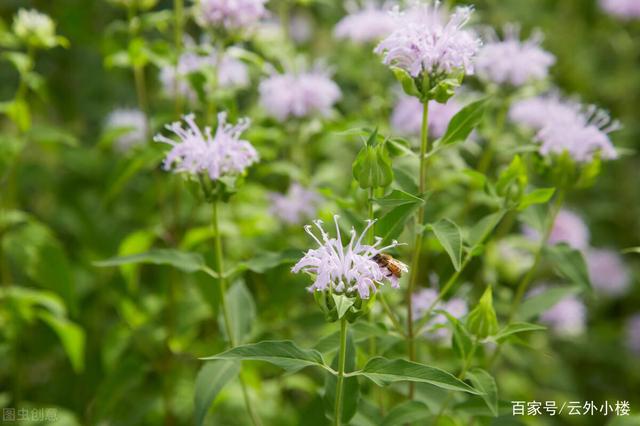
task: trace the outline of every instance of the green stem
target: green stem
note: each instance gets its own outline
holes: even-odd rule
[[[463,366],[460,372],[457,376],[458,380],[463,380],[467,371],[471,365],[471,362],[476,349],[478,345],[478,340],[479,339],[475,338],[472,343],[472,347],[464,361]],[[449,391],[446,398],[441,407],[436,417],[436,421],[433,422],[437,425],[437,420],[442,416],[452,399],[453,395],[451,391]]]
[[[345,317],[342,317],[340,325],[340,343],[338,363],[338,371],[336,389],[336,393],[334,405],[334,426],[341,426],[342,402],[342,397],[345,368],[346,358],[347,327],[347,321]]]
[[[500,105],[497,112],[496,123],[493,134],[489,139],[477,166],[477,171],[484,174],[489,170],[495,151],[498,139],[502,135],[505,124],[508,109],[510,102],[508,97]]]
[[[179,86],[178,69],[180,59],[182,51],[183,36],[184,18],[184,0],[174,0],[174,37],[176,61],[175,64],[174,94],[175,108],[176,115],[180,116],[182,114],[183,100],[178,87]]]
[[[219,227],[218,209],[219,205],[218,201],[212,202],[212,226],[215,237],[214,244],[214,256],[216,271],[219,276],[218,286],[220,294],[220,302],[223,315],[225,330],[232,348],[238,344],[233,333],[228,306],[226,299],[226,279],[224,275],[224,265],[222,239]],[[239,378],[246,408],[254,426],[261,426],[261,421],[253,409],[245,382],[241,374]]]
[[[407,310],[407,326],[408,354],[410,361],[415,361],[416,357],[414,334],[412,304],[412,297],[417,281],[419,274],[420,257],[423,240],[422,226],[425,212],[423,204],[418,211],[416,221],[417,226],[415,243],[411,266],[411,274],[406,296]],[[421,195],[425,192],[427,168],[427,160],[426,156],[428,148],[428,113],[429,115],[428,101],[423,102],[423,109],[421,131],[420,166],[419,194]],[[413,400],[414,392],[414,382],[409,383],[409,398]]]

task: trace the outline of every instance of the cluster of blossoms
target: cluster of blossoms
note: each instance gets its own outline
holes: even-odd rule
[[[473,73],[473,59],[481,45],[480,39],[472,32],[463,28],[469,20],[472,12],[471,7],[458,7],[448,18],[439,8],[439,3],[425,3],[415,2],[408,10],[400,11],[396,8],[393,15],[395,22],[395,27],[392,33],[379,43],[374,52],[383,54],[383,62],[388,65],[396,66],[408,72],[411,76],[416,77],[424,72],[430,74],[446,74],[456,71],[462,70],[468,74]]]
[[[626,293],[630,285],[630,275],[629,271],[618,253],[612,250],[606,249],[592,249],[587,252],[586,261],[589,275],[592,285],[599,293],[611,296],[620,296]]]
[[[565,337],[572,337],[582,334],[586,328],[587,310],[585,305],[578,297],[573,296],[568,296],[561,300],[555,305],[540,316],[540,321],[550,327],[555,334]]]
[[[544,155],[568,153],[576,162],[586,162],[591,161],[597,152],[605,159],[617,159],[617,153],[609,137],[609,133],[619,129],[621,125],[616,121],[612,121],[608,114],[592,105],[584,107],[577,103],[559,100],[556,96],[550,95],[516,102],[512,107],[509,113],[510,118],[515,122],[537,131],[536,139],[540,146],[539,152]]]
[[[51,48],[55,47],[61,43],[62,39],[56,36],[55,25],[54,21],[47,15],[40,12],[34,9],[29,10],[25,9],[19,9],[14,19],[12,29],[14,34],[25,44],[38,48]]]
[[[334,37],[341,39],[347,39],[357,43],[365,43],[379,40],[392,32],[395,27],[395,21],[389,12],[378,8],[372,3],[368,3],[365,8],[350,13],[339,21],[334,28]]]
[[[421,130],[423,107],[419,100],[414,97],[402,96],[397,103],[392,113],[391,120],[391,124],[394,129],[400,133],[406,135],[419,135]],[[433,101],[429,101],[429,120],[428,125],[429,135],[433,138],[439,138],[444,134],[453,116],[462,109],[462,105],[454,98],[449,99],[447,103],[443,104]]]
[[[542,40],[542,34],[537,32],[529,39],[525,41],[520,41],[519,34],[519,26],[511,25],[504,28],[504,40],[498,40],[494,35],[493,40],[482,47],[475,61],[476,74],[483,79],[501,85],[521,86],[531,81],[542,80],[548,76],[549,68],[555,63],[555,57],[540,47]]]
[[[549,238],[548,243],[552,245],[564,243],[577,250],[586,250],[589,245],[590,234],[589,229],[581,217],[571,211],[566,209],[562,209],[558,213],[554,222]],[[523,230],[524,234],[534,240],[539,240],[540,236],[537,231],[526,226]]]
[[[296,73],[274,74],[259,84],[260,102],[267,113],[280,121],[284,121],[290,118],[302,118],[317,114],[324,116],[329,115],[333,106],[342,96],[340,89],[336,83],[330,79],[326,72],[318,70],[312,72]]]
[[[600,4],[603,10],[609,14],[618,18],[626,20],[635,19],[640,18],[640,3],[636,0],[600,0]]]
[[[412,295],[413,318],[420,318],[433,306],[432,310],[443,310],[447,312],[452,316],[459,319],[468,313],[468,307],[466,302],[460,298],[453,298],[447,301],[442,301],[435,303],[438,297],[438,292],[431,288],[420,290]],[[427,336],[439,341],[448,341],[451,336],[451,329],[447,327],[448,321],[446,316],[442,314],[434,314],[427,324],[432,333]]]
[[[125,152],[130,150],[136,146],[141,145],[145,143],[145,136],[146,118],[144,113],[137,109],[118,109],[111,112],[108,116],[105,123],[105,127],[110,130],[114,130],[123,131],[115,139],[115,149],[120,152]]]
[[[273,215],[279,218],[285,223],[291,225],[296,225],[315,216],[317,208],[323,198],[317,192],[305,188],[298,183],[293,183],[289,188],[286,194],[272,193],[269,196],[271,202],[270,211]]]
[[[305,272],[315,276],[313,284],[309,287],[309,291],[329,291],[333,293],[350,294],[357,293],[361,299],[367,299],[378,290],[378,285],[383,285],[385,281],[389,282],[394,289],[399,287],[398,279],[385,268],[379,265],[373,258],[377,255],[400,244],[396,241],[385,247],[379,247],[382,241],[379,237],[373,245],[362,244],[362,240],[375,221],[369,221],[359,237],[353,227],[350,232],[351,237],[347,247],[343,246],[337,214],[334,218],[336,233],[336,237],[330,238],[322,226],[322,221],[318,220],[313,222],[320,233],[320,239],[314,234],[310,225],[305,226],[305,230],[318,245],[318,249],[309,249],[292,269],[293,273]],[[409,269],[403,264],[397,262],[403,273]]]
[[[216,85],[220,88],[225,88],[234,89],[247,87],[249,83],[249,73],[246,65],[242,62],[227,54],[221,54],[214,52],[206,56],[200,55],[193,52],[185,52],[179,58],[177,67],[170,65],[166,66],[161,69],[159,78],[165,93],[172,97],[176,95],[176,91],[187,99],[194,101],[197,97],[197,95],[189,83],[187,79],[190,74],[200,72],[205,72],[209,69],[215,70],[216,74]]]
[[[159,134],[154,137],[154,141],[170,144],[172,148],[164,159],[164,170],[173,170],[178,173],[186,173],[194,175],[205,173],[214,181],[225,175],[235,175],[242,174],[249,166],[258,161],[258,154],[254,148],[248,141],[240,139],[241,134],[249,127],[250,121],[246,118],[239,120],[236,126],[226,123],[226,113],[222,112],[218,114],[218,125],[215,135],[212,135],[210,126],[205,128],[203,133],[195,122],[193,113],[182,117],[188,128],[184,128],[182,122],[175,122],[165,127],[178,137],[178,141],[171,139]]]
[[[239,30],[248,29],[255,25],[259,20],[267,15],[265,7],[266,0],[198,0],[196,11],[196,20],[203,26],[207,26],[216,27],[221,26],[228,30]]]

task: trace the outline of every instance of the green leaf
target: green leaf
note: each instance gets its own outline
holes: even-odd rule
[[[487,103],[487,99],[482,99],[471,103],[461,109],[458,113],[454,115],[449,124],[445,133],[440,140],[440,146],[444,146],[466,140],[473,129],[479,125],[486,109]]]
[[[474,389],[444,370],[413,362],[402,359],[397,359],[391,360],[380,357],[376,357],[369,360],[363,369],[352,374],[365,376],[380,386],[399,381],[406,381],[428,383],[440,388],[455,391],[462,391],[474,394],[480,394],[480,392]]]
[[[333,300],[334,300],[338,316],[338,319],[341,319],[349,309],[353,306],[355,302],[355,298],[350,298],[343,294],[337,295],[332,293]]]
[[[424,424],[430,414],[430,410],[425,403],[417,401],[407,401],[398,405],[391,409],[380,424],[380,426],[396,426],[408,424],[415,422],[423,422],[419,424]]]
[[[195,404],[195,424],[198,426],[202,425],[209,409],[216,397],[226,384],[235,378],[240,373],[240,362],[228,360],[207,361],[199,371],[196,379],[194,400]]]
[[[278,266],[285,264],[293,264],[299,259],[301,255],[299,251],[295,250],[286,250],[282,252],[263,252],[248,261],[239,264],[227,273],[228,276],[245,270],[249,270],[256,273],[264,273]]]
[[[469,250],[471,251],[482,243],[492,232],[505,215],[506,211],[504,210],[499,210],[499,211],[488,215],[479,220],[471,229],[467,238],[467,241],[471,249]]]
[[[640,254],[640,247],[632,247],[624,249],[621,252],[624,254]]]
[[[555,192],[555,188],[541,188],[533,190],[532,192],[526,194],[522,197],[518,206],[518,210],[522,211],[532,205],[538,204],[542,204],[546,203],[551,199]]]
[[[233,336],[232,342],[238,343],[242,343],[249,335],[256,316],[256,308],[251,294],[242,281],[239,281],[228,290],[226,295],[228,311],[230,317],[231,329]],[[226,328],[224,325],[224,317],[222,312],[220,312],[219,319],[219,326],[222,331],[226,333]]]
[[[420,98],[421,95],[414,78],[405,70],[401,68],[397,67],[391,67],[391,70],[399,83],[400,83],[403,90],[407,95]]]
[[[544,251],[557,273],[563,277],[569,280],[572,284],[576,284],[587,290],[591,290],[591,285],[585,260],[581,252],[572,248],[564,243],[545,247]]]
[[[461,360],[466,360],[471,354],[474,349],[474,343],[470,334],[462,322],[444,310],[435,311],[445,315],[449,321],[453,325],[452,342],[452,348],[457,357]]]
[[[356,413],[360,396],[358,378],[356,377],[345,377],[343,384],[343,395],[341,419],[343,424],[347,424],[353,417]],[[325,376],[325,391],[324,395],[325,413],[330,420],[333,420],[335,411],[335,397],[337,377],[328,371]],[[356,347],[350,331],[347,336],[347,342],[345,364],[345,371],[353,371],[356,367]],[[338,370],[338,355],[337,353],[332,362],[331,366],[334,370]]]
[[[393,190],[392,192],[382,198],[378,198],[374,199],[375,203],[376,203],[382,207],[394,207],[409,204],[422,203],[423,200],[407,192],[400,190]]]
[[[467,328],[472,334],[480,338],[484,338],[496,334],[498,331],[498,325],[496,313],[493,307],[492,298],[492,291],[491,286],[488,286],[480,299],[478,304],[469,314],[467,321]]]
[[[291,372],[297,371],[308,366],[317,366],[327,368],[321,355],[318,351],[311,349],[303,349],[299,347],[292,341],[263,341],[258,343],[238,346],[222,353],[213,356],[202,358],[206,360],[214,359],[233,360],[251,360],[268,362]]]
[[[436,237],[449,256],[456,271],[459,271],[461,267],[462,247],[462,239],[460,229],[452,220],[444,218],[432,224],[426,226],[433,231]]]
[[[478,368],[474,368],[466,372],[466,375],[469,379],[475,388],[481,392],[481,396],[494,416],[494,417],[498,415],[498,395],[497,386],[494,378],[485,370]]]
[[[385,142],[377,143],[377,128],[370,135],[369,139],[359,152],[354,161],[352,167],[353,176],[362,189],[373,188],[381,188],[390,185],[393,181],[393,172],[391,160],[387,151]]]
[[[546,290],[539,294],[526,298],[518,309],[517,317],[522,320],[528,320],[544,312],[552,307],[561,300],[570,295],[578,292],[578,287],[554,287]]]
[[[199,253],[184,252],[173,249],[155,249],[144,253],[108,259],[94,262],[94,265],[100,267],[108,267],[139,263],[159,265],[168,265],[189,273],[200,271],[208,270],[203,258]]]
[[[499,342],[506,340],[506,338],[512,335],[524,332],[533,331],[541,331],[546,329],[546,327],[536,324],[529,323],[523,322],[519,322],[515,323],[511,323],[498,332],[494,337],[495,340]]]
[[[118,251],[118,256],[122,257],[142,253],[149,250],[153,244],[156,236],[152,230],[141,229],[133,232],[126,237],[120,244]],[[139,284],[139,264],[133,263],[129,264],[124,264],[120,266],[120,270],[128,285],[129,291],[135,292],[138,288]]]
[[[523,190],[528,181],[526,167],[520,156],[515,155],[508,167],[499,174],[496,184],[496,190],[499,195],[504,196],[509,195],[508,191],[513,183],[515,183],[517,190]]]
[[[400,235],[404,229],[406,223],[424,202],[423,198],[418,200],[421,200],[410,204],[404,204],[393,208],[383,215],[376,224],[376,234],[382,238],[384,243],[389,243]]]
[[[41,311],[37,314],[43,321],[49,325],[58,336],[65,350],[73,368],[76,373],[83,371],[84,365],[85,333],[81,327],[65,318],[55,316],[47,312]]]

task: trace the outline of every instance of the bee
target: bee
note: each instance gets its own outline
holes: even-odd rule
[[[388,272],[387,277],[392,276],[399,278],[402,276],[402,272],[406,272],[408,269],[406,265],[387,254],[383,253],[379,253],[374,255],[372,259],[374,261],[382,268],[386,269]]]

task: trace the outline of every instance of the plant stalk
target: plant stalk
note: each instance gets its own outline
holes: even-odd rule
[[[237,344],[232,328],[228,306],[226,299],[226,279],[224,275],[224,260],[221,233],[220,234],[218,212],[219,202],[215,200],[212,204],[212,226],[215,237],[214,244],[214,254],[216,271],[219,275],[218,287],[220,292],[220,301],[224,322],[225,330],[229,340],[231,347],[235,347]],[[261,421],[253,409],[245,382],[240,373],[239,378],[243,394],[245,405],[248,413],[254,426],[261,426]]]
[[[423,223],[425,209],[423,204],[418,210],[416,221],[416,238],[414,246],[414,251],[411,266],[411,274],[406,296],[407,310],[407,326],[408,354],[410,361],[415,361],[416,357],[414,335],[412,301],[412,297],[417,281],[419,274],[420,257],[423,240],[423,233],[421,228]],[[424,194],[426,186],[427,162],[426,156],[428,148],[428,118],[429,114],[428,101],[424,101],[423,106],[421,133],[420,164],[420,170],[419,191],[420,195]],[[415,389],[414,382],[409,383],[409,398],[413,400]]]
[[[347,321],[345,317],[342,317],[340,325],[340,343],[338,363],[338,371],[336,389],[336,393],[334,405],[334,426],[341,426],[342,405],[342,397],[346,358],[347,327]]]

